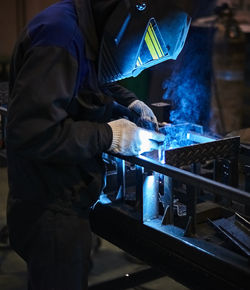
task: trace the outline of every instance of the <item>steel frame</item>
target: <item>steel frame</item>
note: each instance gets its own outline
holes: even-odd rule
[[[98,202],[91,212],[91,221],[93,230],[99,235],[133,255],[171,276],[185,285],[192,289],[247,289],[250,278],[250,269],[247,258],[222,247],[196,238],[196,211],[195,207],[198,191],[202,189],[222,197],[250,205],[250,193],[194,173],[200,170],[194,168],[192,172],[167,164],[163,164],[158,160],[145,156],[130,157],[124,156],[110,155],[111,162],[117,162],[118,180],[119,193],[111,204],[105,205]],[[173,179],[188,185],[189,203],[187,207],[188,220],[185,230],[175,226],[173,222],[173,201],[171,193]],[[158,213],[156,208],[145,214],[145,204],[154,204],[158,198],[153,189],[147,202],[148,196],[144,194],[143,183],[146,177],[164,175],[164,192],[168,198],[165,216],[157,218]],[[132,208],[124,203],[126,189],[126,164],[136,165],[136,205]]]

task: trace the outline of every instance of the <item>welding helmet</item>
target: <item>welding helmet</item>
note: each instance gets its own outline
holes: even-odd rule
[[[175,60],[181,51],[184,45],[190,25],[191,19],[188,14],[181,5],[183,1],[179,0],[120,0],[110,15],[104,26],[99,53],[98,68],[98,78],[100,83],[104,84],[120,80],[131,76],[135,77],[145,69],[167,60],[171,59]]]

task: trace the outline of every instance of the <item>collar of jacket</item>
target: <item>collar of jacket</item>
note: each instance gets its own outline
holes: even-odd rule
[[[97,76],[96,68],[96,64],[98,60],[99,52],[99,42],[96,30],[96,27],[92,10],[91,0],[73,0],[75,4],[78,20],[79,26],[84,38],[85,46],[85,54],[88,61],[88,76],[84,86],[81,90],[81,94],[78,94],[76,98],[80,104],[84,107],[86,107],[86,101],[88,94],[91,100],[98,106],[102,106],[113,102],[113,98],[103,93],[99,86]]]
[[[99,43],[97,35],[95,23],[91,5],[91,0],[74,0],[78,18],[79,26],[83,34],[85,42],[85,47],[86,55],[87,59],[91,61],[95,61],[98,59],[99,49]]]

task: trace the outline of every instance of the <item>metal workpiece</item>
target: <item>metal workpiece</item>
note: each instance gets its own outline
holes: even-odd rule
[[[162,177],[163,181],[163,194],[160,198],[160,201],[163,205],[164,209],[164,213],[162,219],[162,224],[173,224],[174,222],[174,215],[173,208],[174,210],[173,197],[173,182],[172,178],[167,176],[164,176]]]
[[[142,223],[138,221],[136,214],[131,208],[119,202],[115,202],[112,204],[105,204],[98,203],[95,208],[91,213],[90,218],[91,224],[93,231],[105,239],[151,266],[165,273],[169,276],[191,289],[205,289],[209,290],[214,289],[224,289],[231,290],[246,289],[250,278],[250,267],[249,269],[247,258],[222,247],[200,239],[184,236],[184,230],[172,225],[162,225],[160,219],[154,219],[150,221]]]
[[[159,204],[158,200],[159,186],[159,174],[155,172],[152,172],[152,173],[145,176],[143,183],[143,201],[142,205],[143,215],[143,222],[146,222],[156,218],[158,218],[159,214],[158,208]]]
[[[191,289],[246,289],[250,280],[249,249],[250,236],[248,228],[250,220],[246,215],[247,211],[250,206],[250,193],[239,188],[238,170],[240,141],[239,137],[218,139],[204,135],[201,127],[196,127],[194,131],[192,126],[175,126],[166,129],[170,135],[178,137],[171,143],[171,138],[166,137],[167,141],[157,150],[137,156],[124,156],[108,154],[112,162],[116,160],[117,187],[122,195],[120,199],[114,198],[112,202],[106,205],[99,202],[91,212],[91,220],[93,231],[139,259],[170,276]],[[235,212],[235,206],[245,209],[245,214]],[[113,192],[115,188],[109,187],[106,192]],[[246,173],[249,165],[244,164]],[[180,128],[180,133],[176,134]]]
[[[117,159],[117,177],[118,189],[118,193],[116,198],[119,199],[123,199],[125,194],[126,183],[125,178],[125,161],[120,159]]]
[[[193,144],[189,146],[185,146],[172,149],[163,149],[163,152],[159,153],[162,155],[164,154],[164,163],[170,165],[178,167],[189,165],[195,163],[201,163],[211,160],[221,158],[236,158],[239,152],[240,141],[240,137],[234,137],[217,140],[212,139],[207,137],[202,137],[201,135],[189,133],[189,141],[206,141],[206,143],[201,143]],[[158,158],[158,152],[154,151],[144,155],[155,160],[159,159]]]
[[[241,202],[245,204],[250,204],[250,193],[237,188],[232,187],[216,181],[204,177],[174,166],[166,164],[163,164],[157,160],[141,155],[136,157],[132,156],[129,157],[125,156],[119,156],[119,158],[123,159],[133,164],[136,164],[149,170],[155,171],[159,173],[173,178],[182,182],[186,184],[191,184],[196,187],[201,188],[210,192],[216,194]]]
[[[248,221],[236,212],[235,215],[231,217],[226,219],[224,218],[219,219],[215,221],[211,221],[209,218],[209,221],[224,238],[226,238],[227,242],[229,241],[234,248],[235,248],[245,256],[246,256],[248,260],[248,264],[250,265],[250,241],[249,234],[250,236],[249,227],[249,221]]]

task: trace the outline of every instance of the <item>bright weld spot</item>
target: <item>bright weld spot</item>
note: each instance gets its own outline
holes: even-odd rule
[[[139,135],[139,139],[141,143],[141,145],[140,149],[139,154],[141,154],[145,152],[150,151],[152,148],[151,143],[149,139],[152,138],[152,133],[145,130],[140,130]]]
[[[161,164],[165,164],[165,151],[162,145],[158,150],[158,160],[159,160]]]

